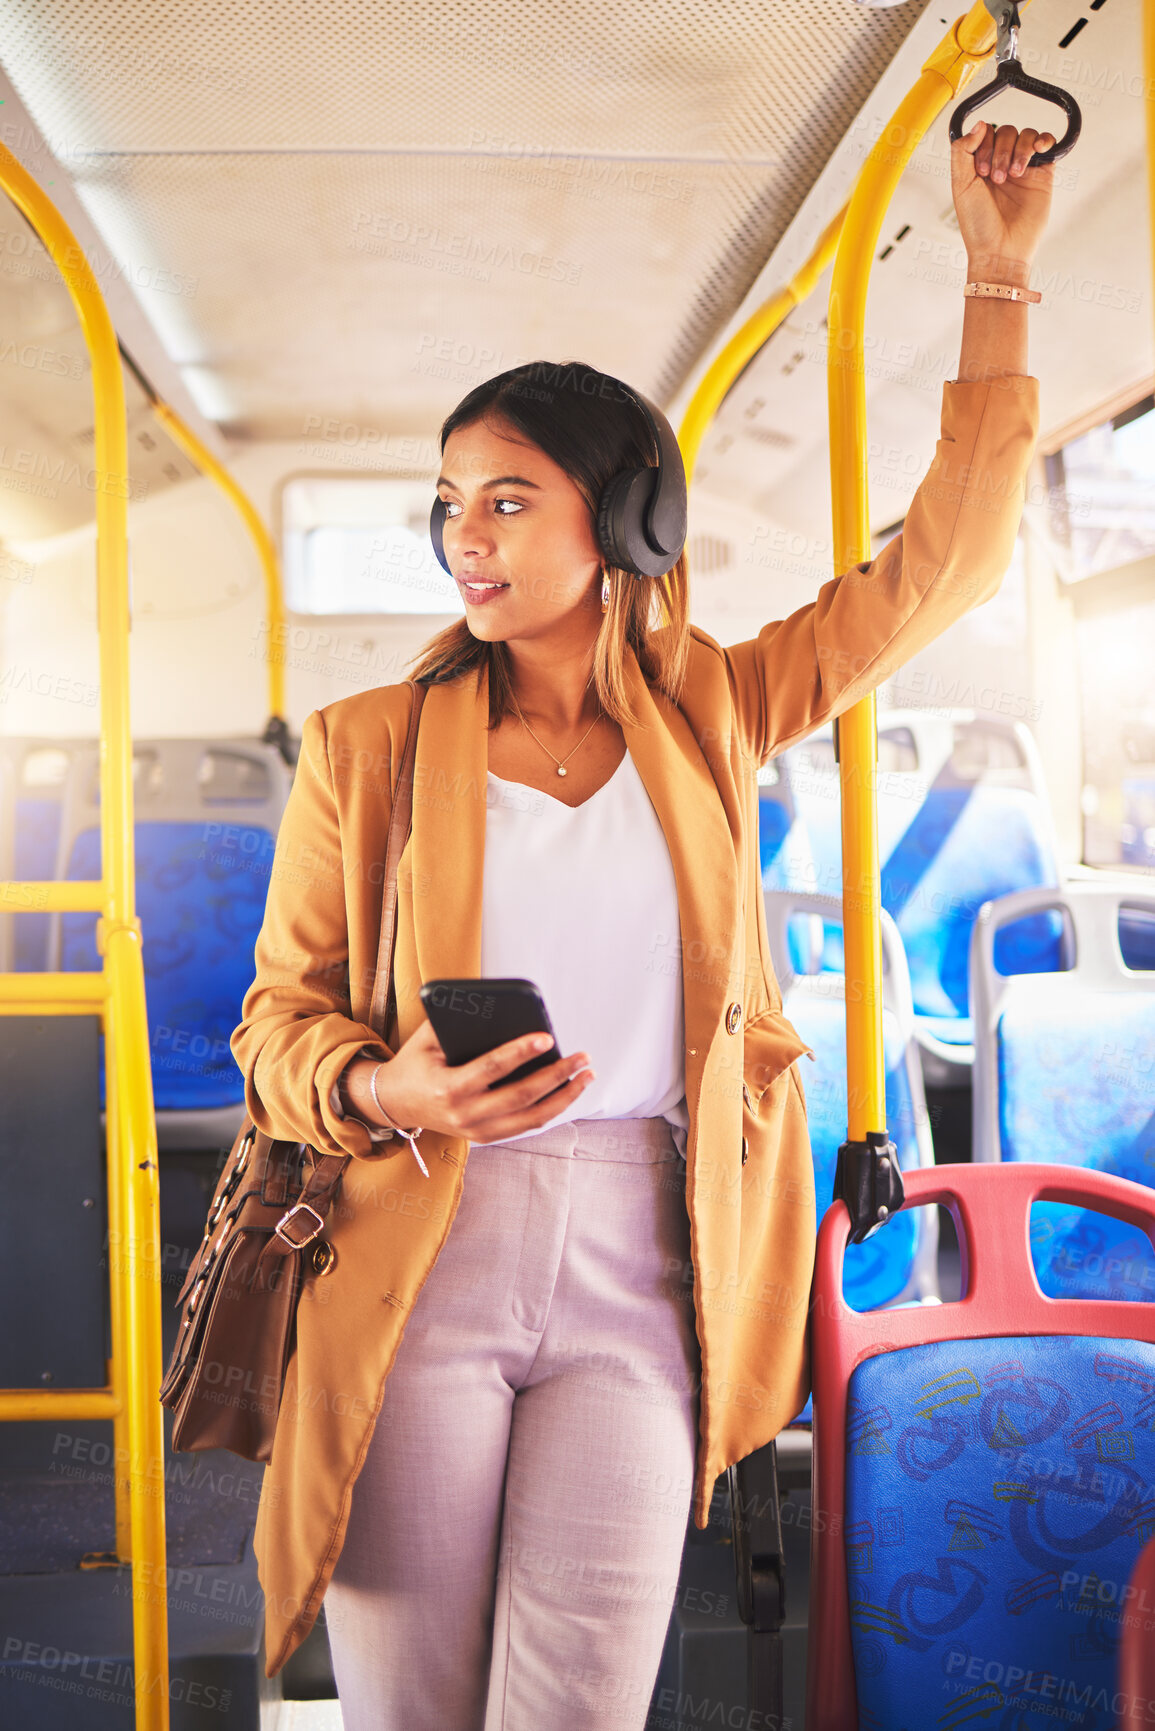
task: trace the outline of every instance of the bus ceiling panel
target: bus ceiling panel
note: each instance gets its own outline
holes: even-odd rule
[[[71,170],[74,145],[67,136],[55,138],[50,146],[0,64],[0,137],[25,169],[49,195],[82,248],[97,279],[123,351],[132,357],[133,364],[146,376],[152,389],[181,415],[220,460],[228,452],[215,427],[201,416],[175,361],[166,353],[137,299],[130,273],[102,242],[72,184]],[[27,245],[27,230],[22,234],[5,221],[0,237],[0,246],[22,257]]]
[[[46,135],[69,139],[78,151],[419,151],[433,147],[456,153],[560,150],[580,157],[610,154],[646,159],[759,154],[798,143],[799,93],[808,93],[813,111],[841,109],[863,76],[877,78],[922,11],[917,5],[875,15],[844,0],[781,0],[733,9],[691,0],[662,12],[607,0],[579,0],[564,9],[540,0],[479,0],[467,9],[445,0],[395,0],[372,9],[344,0],[321,7],[283,0],[256,11],[234,0],[201,14],[191,32],[187,14],[153,0],[108,0],[98,9],[80,0],[3,0],[5,65]]]
[[[196,333],[221,417],[231,433],[250,439],[300,438],[329,420],[365,429],[365,443],[435,427],[465,389],[524,358],[582,356],[655,392],[669,361],[671,338],[716,277],[718,255],[761,195],[767,171],[738,164],[685,163],[670,171],[669,195],[654,197],[651,170],[591,177],[586,186],[523,161],[441,156],[273,156],[143,156],[86,171],[81,187],[107,232],[119,232],[130,249],[141,211],[148,211],[152,241],[178,281],[195,283],[195,294],[152,308],[158,324]]]
[[[97,496],[93,466],[93,401],[89,355],[71,298],[46,250],[16,207],[0,194],[0,541],[32,541],[94,522]],[[140,500],[196,472],[154,420],[147,399],[130,368],[125,377],[129,430],[130,473],[126,482],[131,499]]]
[[[1151,317],[1151,272],[1138,0],[1116,0],[1091,14],[1075,48],[1060,52],[1058,42],[1078,14],[1072,6],[1034,6],[1024,15],[1023,54],[1029,71],[1074,90],[1085,119],[1077,152],[1057,165],[1053,216],[1033,273],[1044,302],[1030,311],[1030,366],[1040,381],[1042,435],[1134,387],[1140,395],[1155,366]],[[871,279],[865,347],[872,519],[878,526],[901,518],[932,454],[938,431],[941,387],[956,371],[966,262],[951,204],[946,118],[942,118],[918,147],[885,219]],[[805,304],[796,309],[738,381],[703,443],[696,480],[705,491],[749,504],[802,537],[829,540],[825,321],[829,275]],[[1030,98],[1013,97],[992,116],[999,124],[1044,119],[1029,109]]]
[[[296,438],[311,415],[409,433],[427,431],[469,385],[523,355],[584,355],[667,400],[744,296],[842,136],[926,8],[922,0],[881,12],[839,0],[776,0],[738,11],[694,0],[667,14],[591,0],[561,8],[530,0],[460,7],[407,0],[385,6],[222,5],[196,22],[152,0],[44,0],[35,8],[0,0],[5,70],[45,135],[68,141],[68,173],[171,355],[193,367],[205,412],[247,437]]]

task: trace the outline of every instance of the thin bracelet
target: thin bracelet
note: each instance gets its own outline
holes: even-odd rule
[[[1040,291],[1022,288],[1015,285],[971,280],[964,285],[964,296],[972,298],[997,299],[1015,302],[1038,303],[1043,299]]]
[[[378,1096],[376,1086],[377,1074],[384,1064],[378,1064],[369,1076],[369,1089],[374,1103],[385,1122],[385,1127],[408,1141],[419,1168],[425,1177],[429,1176],[428,1169],[416,1145],[416,1137],[423,1133],[420,1127],[407,1130],[396,1124],[383,1107]]]

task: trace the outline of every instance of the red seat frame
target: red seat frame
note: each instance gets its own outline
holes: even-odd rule
[[[904,1174],[906,1205],[942,1204],[953,1216],[961,1250],[964,1297],[957,1303],[858,1313],[844,1304],[841,1271],[851,1220],[844,1202],[834,1203],[826,1212],[818,1236],[811,1317],[814,1406],[814,1454],[806,1731],[858,1731],[859,1719],[851,1642],[845,1547],[846,1431],[849,1382],[856,1365],[881,1353],[943,1341],[1014,1336],[1090,1335],[1155,1344],[1155,1304],[1110,1300],[1050,1299],[1038,1288],[1029,1248],[1030,1210],[1034,1201],[1053,1201],[1109,1213],[1145,1231],[1155,1248],[1155,1191],[1116,1176],[1068,1166],[1018,1163],[913,1170]]]

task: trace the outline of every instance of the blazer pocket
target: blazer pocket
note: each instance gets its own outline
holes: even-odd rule
[[[773,1084],[796,1059],[803,1055],[814,1055],[782,1012],[773,1010],[759,1013],[745,1023],[743,1042],[743,1105],[757,1117],[764,1097]]]

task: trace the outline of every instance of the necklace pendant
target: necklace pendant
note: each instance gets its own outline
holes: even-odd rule
[[[557,772],[558,775],[563,777],[567,774],[567,770],[563,766],[559,766]]]

